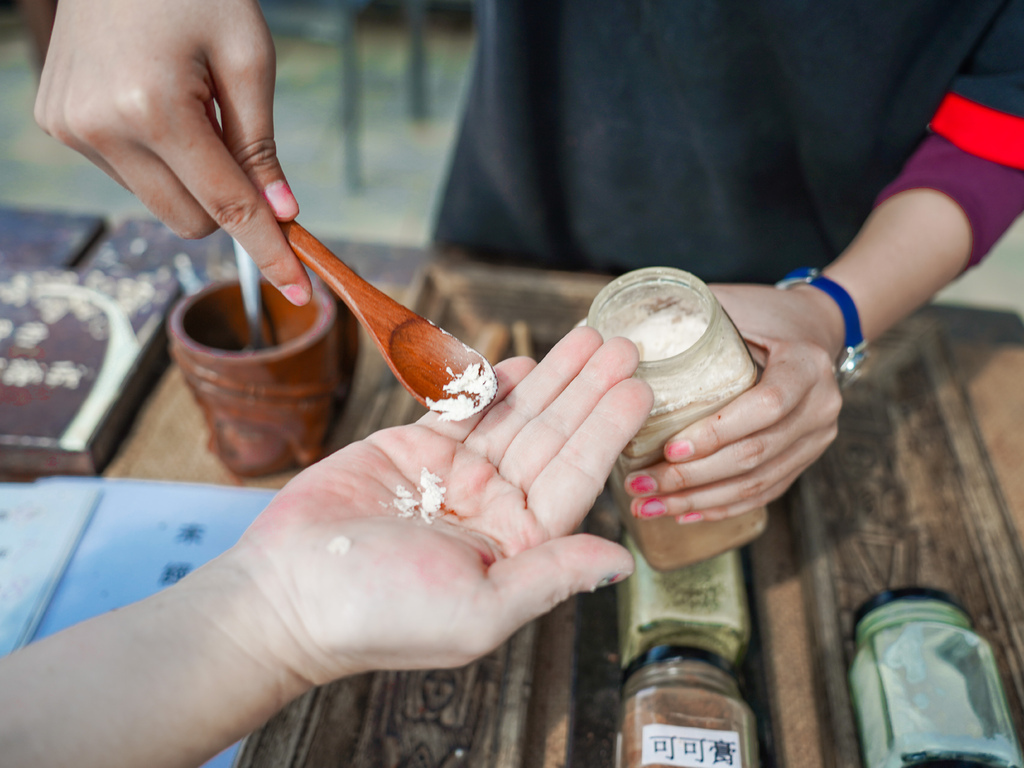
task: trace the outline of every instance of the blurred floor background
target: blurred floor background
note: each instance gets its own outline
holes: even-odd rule
[[[301,206],[300,222],[322,237],[412,245],[428,243],[438,194],[445,176],[475,44],[470,0],[433,0],[426,22],[426,89],[429,113],[425,120],[410,119],[408,67],[411,34],[399,3],[376,2],[357,16],[356,45],[363,89],[359,156],[364,184],[358,193],[345,184],[343,136],[341,126],[341,74],[340,17],[336,0],[263,0],[277,44],[278,68],[274,116],[280,159]],[[97,213],[111,219],[148,214],[139,202],[83,158],[45,135],[32,120],[32,106],[37,79],[30,36],[9,1],[0,5],[0,205]],[[941,293],[940,300],[1024,312],[1024,218],[1009,231],[981,268],[972,271]]]

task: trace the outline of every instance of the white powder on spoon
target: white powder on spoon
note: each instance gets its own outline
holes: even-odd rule
[[[442,421],[458,421],[463,420],[479,412],[493,400],[497,390],[496,376],[492,368],[485,363],[476,363],[469,366],[460,374],[456,375],[449,366],[446,370],[452,380],[444,386],[444,390],[449,396],[436,401],[427,397],[426,404],[431,410],[437,413]]]

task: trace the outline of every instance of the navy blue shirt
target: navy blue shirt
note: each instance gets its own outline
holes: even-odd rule
[[[509,253],[550,266],[618,272],[654,264],[681,267],[707,280],[772,282],[797,266],[825,266],[853,239],[881,190],[894,179],[925,136],[942,98],[952,92],[1010,116],[1024,116],[1024,1],[1015,0],[477,0],[478,47],[472,84],[435,231],[436,240]]]

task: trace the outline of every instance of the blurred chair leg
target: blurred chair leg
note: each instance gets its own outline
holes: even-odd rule
[[[56,11],[56,0],[16,0],[21,15],[32,36],[36,52],[37,66],[40,70],[44,62],[50,39]]]
[[[426,67],[425,34],[427,0],[404,0],[410,31],[410,56],[408,69],[409,91],[409,107],[411,119],[424,121],[428,116],[427,76]]]
[[[341,122],[344,146],[344,173],[346,185],[350,191],[356,192],[362,188],[362,177],[360,151],[361,107],[361,92],[360,71],[355,32],[357,9],[350,0],[341,0],[342,9],[341,28],[341,61],[342,69]]]

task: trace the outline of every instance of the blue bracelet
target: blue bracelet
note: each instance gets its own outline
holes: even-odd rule
[[[847,291],[834,281],[820,274],[820,270],[806,267],[793,270],[775,285],[778,289],[786,289],[798,284],[809,284],[825,292],[836,302],[843,316],[845,327],[844,352],[836,367],[836,376],[841,385],[847,384],[855,378],[866,356],[866,342],[863,337],[857,308]]]

